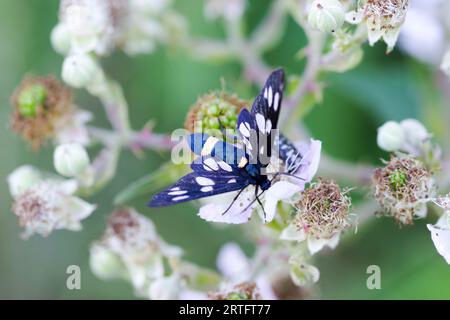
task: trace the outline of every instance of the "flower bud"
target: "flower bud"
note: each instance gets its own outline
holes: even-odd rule
[[[60,23],[54,27],[51,33],[51,43],[54,49],[59,53],[63,55],[65,55],[69,53],[71,45],[71,37],[70,32],[67,26],[63,23]]]
[[[450,76],[450,50],[448,50],[444,56],[443,60],[440,67],[443,72],[447,75]]]
[[[82,145],[75,143],[68,143],[60,145],[55,149],[54,156],[54,165],[57,172],[62,175],[68,177],[76,177],[81,175],[85,171],[89,164],[89,157],[86,151]]]
[[[100,244],[96,244],[91,247],[90,254],[90,267],[93,273],[98,277],[105,280],[110,279],[123,278],[126,274],[126,270],[124,265],[119,256],[104,246]]]
[[[423,125],[423,124],[418,121],[414,119],[406,119],[400,122],[400,124],[404,133],[405,141],[410,148],[418,149],[425,142],[429,139],[430,135],[427,130]],[[405,151],[410,151],[409,149]]]
[[[345,18],[345,13],[342,4],[337,0],[315,0],[312,4],[310,8],[308,19],[309,24],[315,29],[319,30],[326,33],[333,33],[337,30],[340,29],[344,22]]]
[[[94,58],[87,54],[75,54],[67,57],[64,61],[62,68],[62,77],[65,82],[71,86],[76,88],[80,88],[85,87],[91,84],[98,76],[101,71],[97,63]]]
[[[234,95],[230,95],[223,92],[219,93],[213,93],[200,97],[195,104],[190,109],[185,122],[185,128],[191,132],[205,132],[219,138],[224,138],[223,133],[224,130],[235,130],[238,114],[245,107],[246,102],[238,98]]]
[[[378,127],[377,139],[377,143],[380,148],[386,151],[391,152],[401,149],[405,141],[405,137],[404,132],[402,127],[399,123],[392,121],[388,121],[379,128]]]
[[[33,185],[39,181],[41,177],[39,171],[33,167],[29,165],[23,165],[16,169],[7,177],[7,181],[9,186],[10,194],[14,197],[18,196],[24,192]]]

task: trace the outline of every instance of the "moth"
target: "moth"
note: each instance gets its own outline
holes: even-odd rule
[[[241,142],[242,147],[222,141],[215,137],[202,133],[191,134],[188,138],[189,145],[192,151],[199,156],[191,165],[192,172],[184,176],[176,183],[160,193],[155,195],[149,203],[149,207],[156,207],[173,205],[179,203],[229,192],[239,191],[224,214],[233,204],[242,192],[250,185],[255,186],[254,199],[246,209],[256,201],[263,208],[259,197],[272,186],[266,170],[275,149],[277,155],[285,164],[285,171],[272,174],[272,176],[281,174],[292,175],[300,165],[302,156],[288,139],[280,134],[272,137],[277,128],[284,88],[284,72],[281,68],[271,73],[252,105],[251,112],[244,108],[239,114],[236,128]]]

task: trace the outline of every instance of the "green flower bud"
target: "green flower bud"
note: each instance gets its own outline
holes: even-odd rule
[[[219,138],[224,138],[225,130],[236,130],[236,123],[239,112],[243,109],[246,104],[246,102],[237,98],[238,97],[222,92],[220,93],[212,93],[199,98],[195,105],[191,107],[186,119],[185,126],[186,129],[191,132],[206,132]]]

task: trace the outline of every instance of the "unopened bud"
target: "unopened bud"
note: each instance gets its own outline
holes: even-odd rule
[[[23,165],[16,169],[8,175],[7,181],[9,186],[10,194],[14,197],[18,196],[24,192],[29,188],[40,180],[40,174],[38,170],[33,167],[29,165]]]
[[[345,13],[342,4],[337,0],[315,0],[311,5],[309,13],[308,20],[309,24],[315,29],[319,30],[326,33],[333,33],[337,30],[340,29],[344,22],[345,18]]]
[[[392,121],[388,121],[378,129],[377,139],[377,143],[380,148],[386,151],[391,152],[401,149],[405,141],[405,137],[404,132],[402,127],[399,123]]]
[[[94,58],[87,54],[75,54],[67,57],[64,61],[62,68],[62,77],[65,82],[71,86],[76,88],[80,88],[85,87],[91,84],[97,77],[100,71],[100,69],[97,63]]]
[[[57,172],[62,175],[68,177],[76,177],[81,175],[85,171],[89,164],[89,157],[86,151],[82,145],[75,143],[69,143],[60,145],[55,149],[54,156],[54,165]]]

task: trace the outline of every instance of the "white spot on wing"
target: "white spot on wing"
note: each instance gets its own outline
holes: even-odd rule
[[[242,135],[246,137],[249,137],[250,135],[249,127],[248,123],[244,122],[245,123],[241,123],[239,127],[239,130]]]
[[[213,190],[213,187],[211,186],[205,186],[207,187],[203,187],[199,190],[202,192],[209,192]]]
[[[219,161],[218,164],[220,167],[222,169],[228,172],[232,172],[233,170],[231,166],[225,162],[223,161]]]
[[[233,179],[228,180],[227,183],[236,183],[236,179],[233,178]]]
[[[267,119],[266,126],[266,133],[270,133],[270,132],[272,128],[272,123],[270,119],[268,121]]]
[[[263,97],[267,99],[268,95],[268,93],[267,88],[265,88],[263,96],[265,96]]]
[[[273,107],[276,112],[279,106],[279,101],[280,97],[279,92],[276,92],[274,96],[274,102]]]
[[[270,86],[268,91],[268,95],[267,100],[268,98],[268,103],[269,107],[271,107],[273,102],[273,91],[271,86]]]
[[[175,197],[171,200],[173,201],[178,201],[189,198],[189,196],[185,195],[183,196],[181,196]]]
[[[265,131],[266,123],[265,119],[263,115],[259,113],[257,113],[255,117],[256,117],[256,120],[259,130],[264,133]]]
[[[169,195],[182,195],[187,193],[187,191],[185,190],[182,190],[178,191],[172,191],[167,194]]]
[[[176,187],[169,189],[172,191],[176,191],[180,190],[180,187]]]
[[[216,171],[220,168],[219,167],[217,163],[216,160],[215,160],[212,158],[208,158],[204,159],[204,164],[211,169],[215,171]]]
[[[214,181],[208,178],[202,177],[196,177],[195,179],[198,184],[202,186],[208,186],[216,184],[214,182]]]

